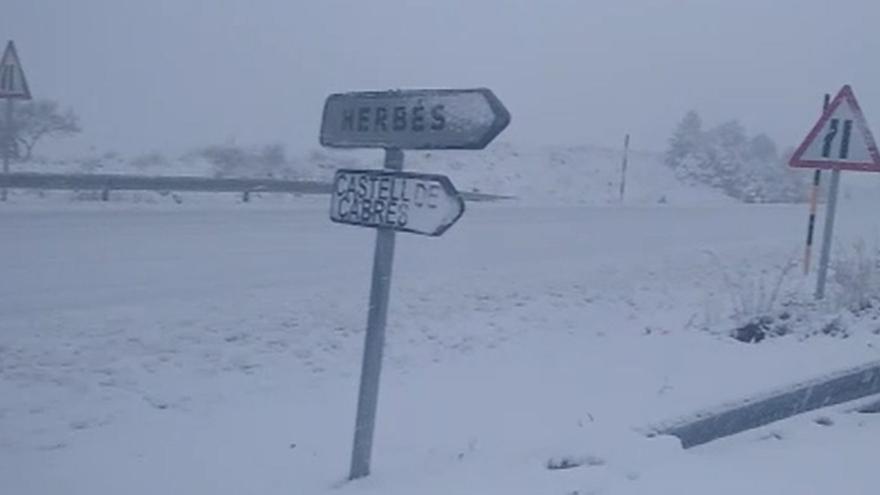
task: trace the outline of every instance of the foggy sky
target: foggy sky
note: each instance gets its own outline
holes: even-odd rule
[[[586,144],[619,146],[625,133],[632,133],[635,148],[662,150],[671,131],[686,110],[697,109],[709,124],[737,117],[751,132],[765,131],[782,146],[796,145],[817,118],[822,94],[851,83],[876,134],[880,121],[880,2],[873,0],[628,0],[614,1],[342,0],[5,0],[0,8],[0,39],[15,39],[34,96],[57,99],[80,113],[85,130],[78,143],[119,151],[177,150],[232,140],[242,144],[285,143],[291,152],[317,147],[322,102],[329,93],[350,90],[435,87],[490,87],[512,113],[512,124],[498,139],[523,144]]]

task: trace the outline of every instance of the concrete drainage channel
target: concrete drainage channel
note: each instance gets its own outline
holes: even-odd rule
[[[784,388],[759,396],[698,413],[692,417],[652,426],[645,431],[648,436],[671,435],[678,437],[686,449],[728,436],[759,427],[800,414],[825,407],[865,398],[880,393],[880,361],[864,365]],[[853,409],[862,413],[880,413],[880,398]]]

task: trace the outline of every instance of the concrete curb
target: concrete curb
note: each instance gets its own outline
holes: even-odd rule
[[[858,367],[838,372],[819,378],[787,387],[765,394],[698,413],[692,417],[652,426],[646,432],[648,436],[671,435],[678,437],[685,449],[807,412],[880,393],[880,362],[873,362]]]

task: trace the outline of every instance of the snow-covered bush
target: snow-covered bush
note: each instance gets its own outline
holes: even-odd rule
[[[146,171],[150,171],[154,169],[166,167],[170,164],[167,158],[162,153],[155,151],[139,155],[134,157],[129,160],[129,164],[136,170],[142,173]]]
[[[880,248],[871,246],[860,240],[847,249],[843,249],[836,253],[830,267],[826,299],[818,301],[813,298],[814,278],[793,276],[799,264],[793,255],[788,262],[762,269],[747,262],[738,264],[732,269],[716,258],[723,280],[723,294],[728,298],[727,311],[729,319],[714,320],[710,328],[716,328],[743,342],[760,342],[766,338],[792,334],[805,338],[820,336],[846,338],[855,333],[867,331],[880,333],[880,253]]]
[[[798,263],[790,257],[780,264],[770,268],[754,266],[750,264],[737,264],[734,268],[730,268],[713,253],[709,253],[718,265],[723,281],[723,293],[727,297],[730,319],[721,324],[733,324],[734,329],[730,331],[731,336],[743,342],[759,342],[769,335],[784,335],[791,332],[791,313],[787,307],[791,299],[792,280],[791,275]]]
[[[803,200],[805,188],[803,175],[786,167],[772,139],[762,133],[750,138],[744,127],[736,121],[729,121],[704,131],[702,121],[696,112],[687,112],[670,139],[664,162],[675,170],[677,176],[683,181],[704,184],[721,190],[727,195],[745,202],[798,202]]]
[[[197,153],[212,165],[214,177],[262,177],[289,178],[295,176],[294,167],[287,160],[284,148],[281,144],[272,144],[256,148],[246,148],[231,144],[208,146]]]
[[[796,265],[793,260],[772,269],[759,270],[755,272],[747,271],[741,271],[733,276],[725,273],[725,282],[733,302],[733,316],[736,322],[744,323],[773,314],[779,310],[780,294],[784,283]]]
[[[834,285],[834,302],[840,308],[844,308],[854,311],[861,311],[876,306],[880,298],[880,251],[876,248],[867,248],[865,241],[858,241],[848,250],[837,254],[832,265],[831,280]]]

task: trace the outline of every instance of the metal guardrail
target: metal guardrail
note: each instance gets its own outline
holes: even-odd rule
[[[668,424],[648,428],[649,435],[672,435],[680,438],[683,448],[689,448],[709,442],[713,440],[762,426],[806,412],[859,399],[880,393],[880,362],[874,362],[865,365],[835,373],[814,380],[789,387],[713,410],[700,413],[691,418]]]
[[[220,178],[185,176],[143,176],[119,174],[57,174],[35,173],[10,173],[0,175],[0,188],[16,189],[65,190],[93,190],[102,191],[102,199],[107,202],[110,191],[136,191],[217,192],[228,192],[243,193],[243,201],[248,201],[251,193],[277,193],[330,194],[332,185],[327,182],[299,180],[286,180],[255,178]],[[510,197],[476,193],[461,192],[463,199],[470,201],[490,201],[502,199],[511,199]]]

